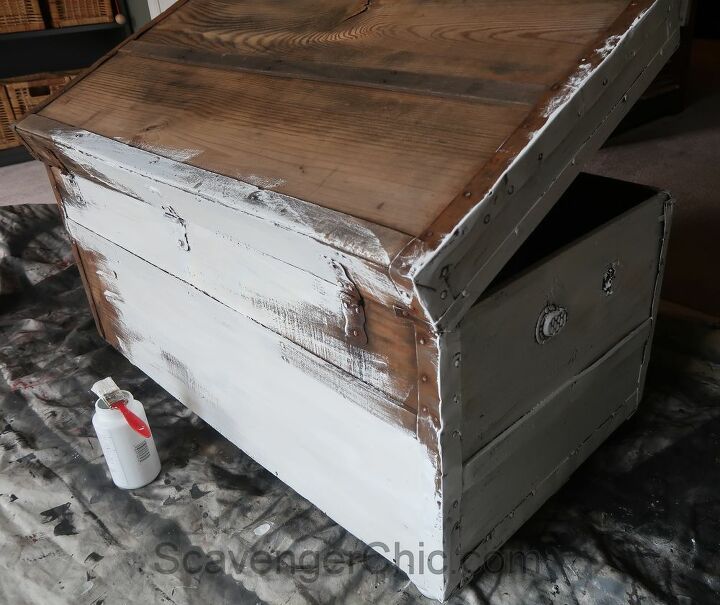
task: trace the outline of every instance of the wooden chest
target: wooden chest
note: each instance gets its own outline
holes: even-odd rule
[[[580,163],[602,143],[677,46],[679,6],[675,0],[527,0],[462,2],[413,0],[245,2],[229,0],[189,0],[175,6],[18,125],[17,133],[49,168],[101,335],[169,392],[350,531],[404,569],[424,594],[444,599],[537,509],[604,438],[635,409],[642,391],[669,223],[670,197],[644,187],[578,174]]]

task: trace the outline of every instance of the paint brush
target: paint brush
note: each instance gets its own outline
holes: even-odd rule
[[[139,434],[147,439],[152,436],[148,425],[139,417],[127,408],[127,400],[112,378],[108,377],[97,382],[91,387],[91,391],[94,393],[107,404],[109,408],[117,410],[121,412],[129,426]]]

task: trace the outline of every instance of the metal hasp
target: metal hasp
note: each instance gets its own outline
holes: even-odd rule
[[[339,294],[343,313],[345,321],[345,335],[348,343],[358,346],[362,346],[366,345],[368,341],[365,329],[365,315],[363,301],[356,286],[349,277],[344,267],[332,259],[330,262],[338,281],[340,291]]]

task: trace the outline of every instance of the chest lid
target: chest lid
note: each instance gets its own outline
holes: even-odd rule
[[[386,263],[392,277],[435,324],[454,325],[545,214],[577,173],[577,163],[601,144],[677,45],[678,0],[513,0],[501,3],[491,0],[298,0],[288,1],[182,0],[76,80],[59,96],[20,123],[17,130],[31,147],[56,146],[55,159],[70,147],[92,154],[98,138],[107,139],[106,152],[122,161],[124,148],[147,152],[146,172],[153,173],[153,156],[176,162],[179,182],[191,167],[243,184],[243,191],[271,196],[278,207],[313,206],[325,228],[316,233],[353,253],[381,245],[383,254],[368,254],[373,262]],[[349,221],[369,229],[339,229]]]

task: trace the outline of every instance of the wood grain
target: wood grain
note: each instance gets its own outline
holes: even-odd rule
[[[677,19],[674,0],[645,0],[641,6],[634,4],[613,27],[608,44],[618,42],[611,53],[600,47],[581,65],[560,94],[546,99],[546,110],[531,114],[474,180],[457,197],[423,236],[413,242],[406,253],[399,255],[391,270],[393,274],[407,272],[408,262],[414,269],[414,280],[420,290],[424,306],[437,324],[452,330],[517,249],[556,202],[578,173],[579,166],[602,144],[662,66],[678,43]]]
[[[249,73],[231,73],[120,54],[44,109],[41,115],[170,157],[175,155],[187,163],[305,200],[414,235],[443,209],[461,181],[468,180],[479,162],[490,157],[526,111],[526,106],[490,104],[460,99],[447,99],[330,83],[283,79]]]
[[[461,1],[393,0],[372,0],[241,2],[230,0],[195,0],[141,36],[141,41],[165,46],[212,53],[219,59],[224,55],[266,58],[285,65],[305,63],[327,66],[330,71],[341,66],[359,71],[376,69],[406,73],[457,77],[477,81],[523,83],[532,91],[534,85],[549,86],[563,76],[569,62],[574,61],[589,42],[608,26],[627,4],[627,0],[608,0],[581,2],[574,0],[509,0],[499,5],[496,0]]]

